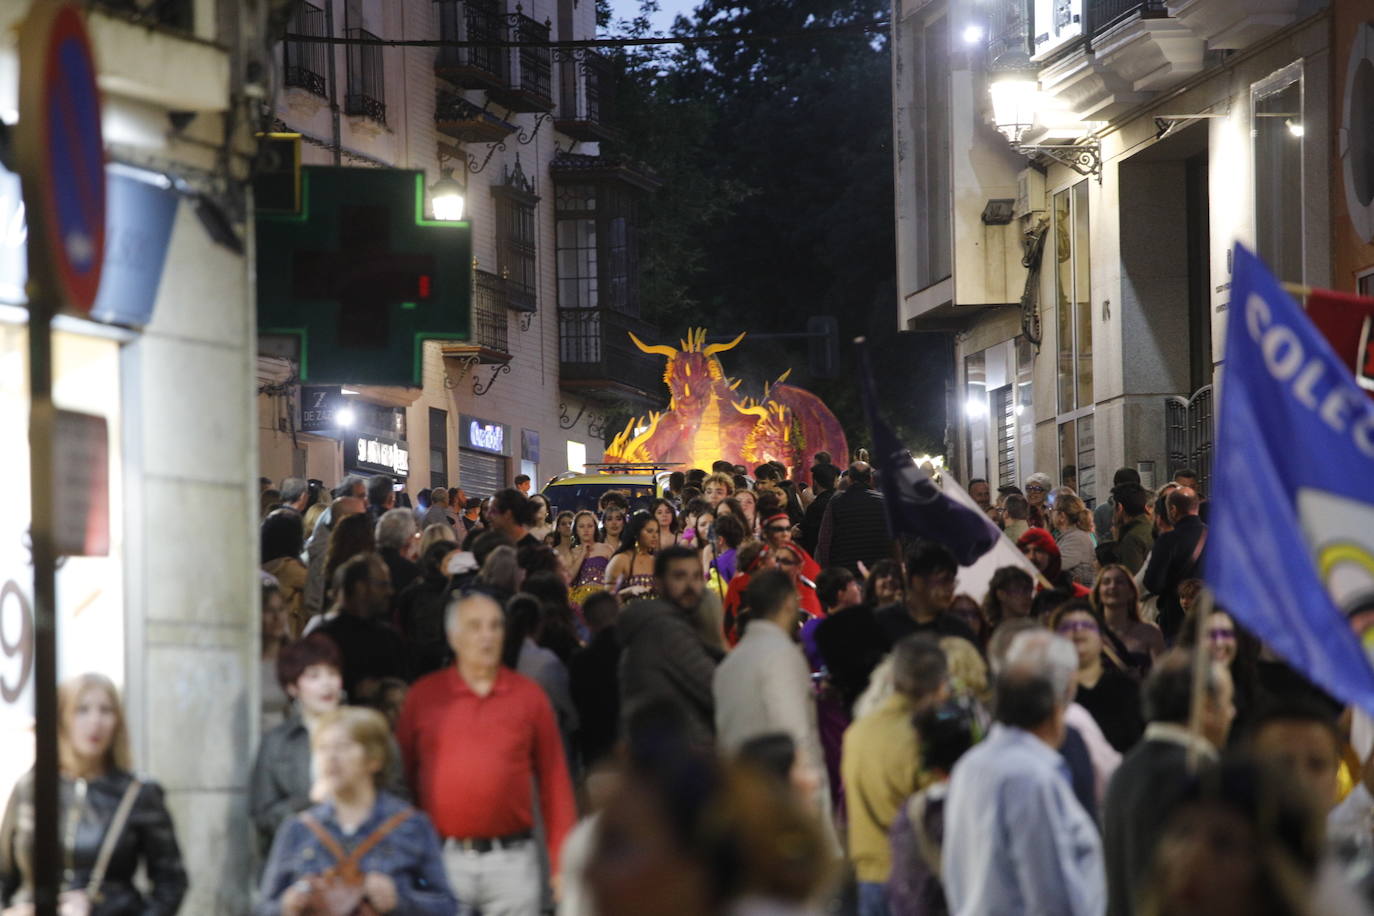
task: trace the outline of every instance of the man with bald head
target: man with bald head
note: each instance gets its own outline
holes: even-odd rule
[[[858,575],[860,562],[870,568],[881,559],[891,556],[892,548],[888,534],[883,495],[873,488],[873,469],[865,460],[852,463],[846,473],[850,483],[847,489],[833,497],[825,507],[816,544],[816,558],[822,568],[843,567]]]
[[[541,904],[541,867],[533,832],[535,778],[555,889],[560,849],[577,816],[574,798],[556,718],[542,687],[500,663],[505,630],[502,605],[484,593],[456,595],[447,608],[446,631],[456,664],[422,678],[410,688],[396,731],[408,782],[418,805],[429,815],[443,843],[444,866],[463,913],[538,914]]]
[[[1166,501],[1167,514],[1174,528],[1162,534],[1155,540],[1143,581],[1146,590],[1159,596],[1159,625],[1171,645],[1185,616],[1178,595],[1178,587],[1183,581],[1200,576],[1208,529],[1199,516],[1200,499],[1196,491],[1189,487],[1179,487],[1168,494]]]

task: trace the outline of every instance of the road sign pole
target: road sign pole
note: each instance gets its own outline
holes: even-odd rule
[[[28,223],[31,545],[34,574],[34,683],[35,732],[33,881],[37,916],[57,916],[63,877],[63,849],[60,836],[60,779],[58,703],[54,438],[57,413],[52,398],[52,319],[63,307],[88,315],[98,290],[104,253],[105,215],[105,171],[96,70],[81,8],[69,0],[33,0],[19,33],[19,122],[16,134],[16,157],[21,175]]]
[[[59,781],[56,638],[56,566],[53,507],[55,489],[53,439],[55,410],[52,398],[52,341],[51,322],[53,311],[41,293],[30,301],[29,340],[31,519],[32,556],[34,571],[34,679],[36,736],[34,780],[34,885],[37,916],[57,916],[57,902],[61,887],[61,848],[59,840]]]

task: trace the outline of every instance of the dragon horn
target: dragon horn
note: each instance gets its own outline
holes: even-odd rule
[[[632,332],[627,332],[631,340],[642,352],[652,355],[656,354],[665,356],[671,359],[677,355],[678,351],[671,347],[666,345],[648,345],[644,343]]]
[[[741,332],[734,340],[728,343],[720,344],[712,344],[706,347],[703,352],[705,356],[709,357],[718,353],[730,350],[739,344],[745,336],[747,332]]]

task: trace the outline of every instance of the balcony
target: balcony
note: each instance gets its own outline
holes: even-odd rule
[[[283,74],[285,86],[299,88],[319,97],[328,98],[327,73],[327,56],[330,46],[323,43],[296,41],[283,42],[284,64]],[[308,2],[302,2],[294,10],[287,26],[287,33],[318,37],[327,35],[325,9]]]
[[[498,275],[474,268],[470,339],[466,342],[443,343],[442,352],[445,357],[483,364],[505,364],[510,362],[509,325],[506,301],[506,283]]]
[[[513,112],[547,112],[553,110],[551,50],[546,47],[513,47],[499,50],[506,55],[507,81],[502,85],[490,87],[487,92],[491,100]],[[550,29],[548,23],[542,24],[519,11],[506,17],[506,33],[513,42],[545,43],[549,41]]]
[[[459,89],[485,90],[505,86],[508,49],[493,46],[479,47],[442,47],[435,58],[435,74]],[[498,42],[506,40],[506,20],[499,7],[499,0],[437,0],[440,22],[440,38],[446,41],[481,41]]]
[[[382,45],[349,45],[347,51],[347,69],[348,81],[344,104],[345,114],[365,117],[382,125],[386,124],[386,113]],[[345,29],[345,36],[353,39],[374,40],[379,37],[363,29]]]
[[[476,106],[456,93],[439,89],[436,93],[435,120],[438,131],[461,142],[484,143],[498,143],[515,130],[515,126]]]
[[[1295,21],[1303,5],[1299,0],[1168,0],[1167,6],[1170,14],[1189,28],[1212,49],[1238,50],[1249,46],[1269,34]]]
[[[612,139],[615,135],[613,128],[614,118],[615,85],[611,61],[602,55],[589,49],[574,52],[574,58],[560,63],[559,82],[559,105],[554,127],[561,133],[576,140],[594,142]]]
[[[1084,38],[1071,43],[1048,57],[1042,65],[1040,77],[1044,90],[1062,100],[1079,117],[1085,120],[1108,120],[1147,100],[1153,93],[1170,88],[1202,70],[1206,45],[1185,24],[1169,16],[1164,0],[1084,0]]]
[[[473,320],[472,342],[482,349],[509,358],[510,350],[508,340],[508,311],[505,281],[497,275],[484,270],[474,270]]]
[[[642,339],[655,340],[658,335],[656,329],[635,317],[609,309],[597,308],[559,308],[560,387],[586,395],[605,399],[626,397],[650,403],[662,403],[664,390],[662,358],[643,354],[627,336],[631,331]]]
[[[138,0],[97,0],[94,4],[112,12],[125,14],[143,25],[156,25],[188,32],[193,31],[195,20],[193,0],[164,0],[156,3],[138,2]]]

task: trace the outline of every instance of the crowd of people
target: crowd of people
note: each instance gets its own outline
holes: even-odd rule
[[[1109,497],[1090,507],[1072,473],[1029,475],[1022,488],[969,481],[970,497],[1026,556],[973,584],[943,543],[893,541],[872,467],[863,459],[841,467],[821,452],[801,483],[780,463],[674,471],[662,496],[643,506],[610,489],[594,510],[560,511],[523,479],[483,500],[456,488],[421,491],[414,505],[385,478],[346,478],[333,491],[290,477],[264,496],[262,528],[262,736],[247,797],[261,865],[255,912],[265,916],[355,912],[438,914],[912,914],[1364,914],[1374,891],[1374,721],[1335,702],[1274,656],[1202,591],[1207,505],[1192,471],[1152,491],[1130,467],[1117,471]],[[174,913],[187,886],[160,790],[130,775],[117,692],[106,680],[88,677],[62,689],[63,809],[72,825],[64,914]],[[25,843],[32,830],[31,779],[16,788],[0,831],[3,916],[31,914]]]

